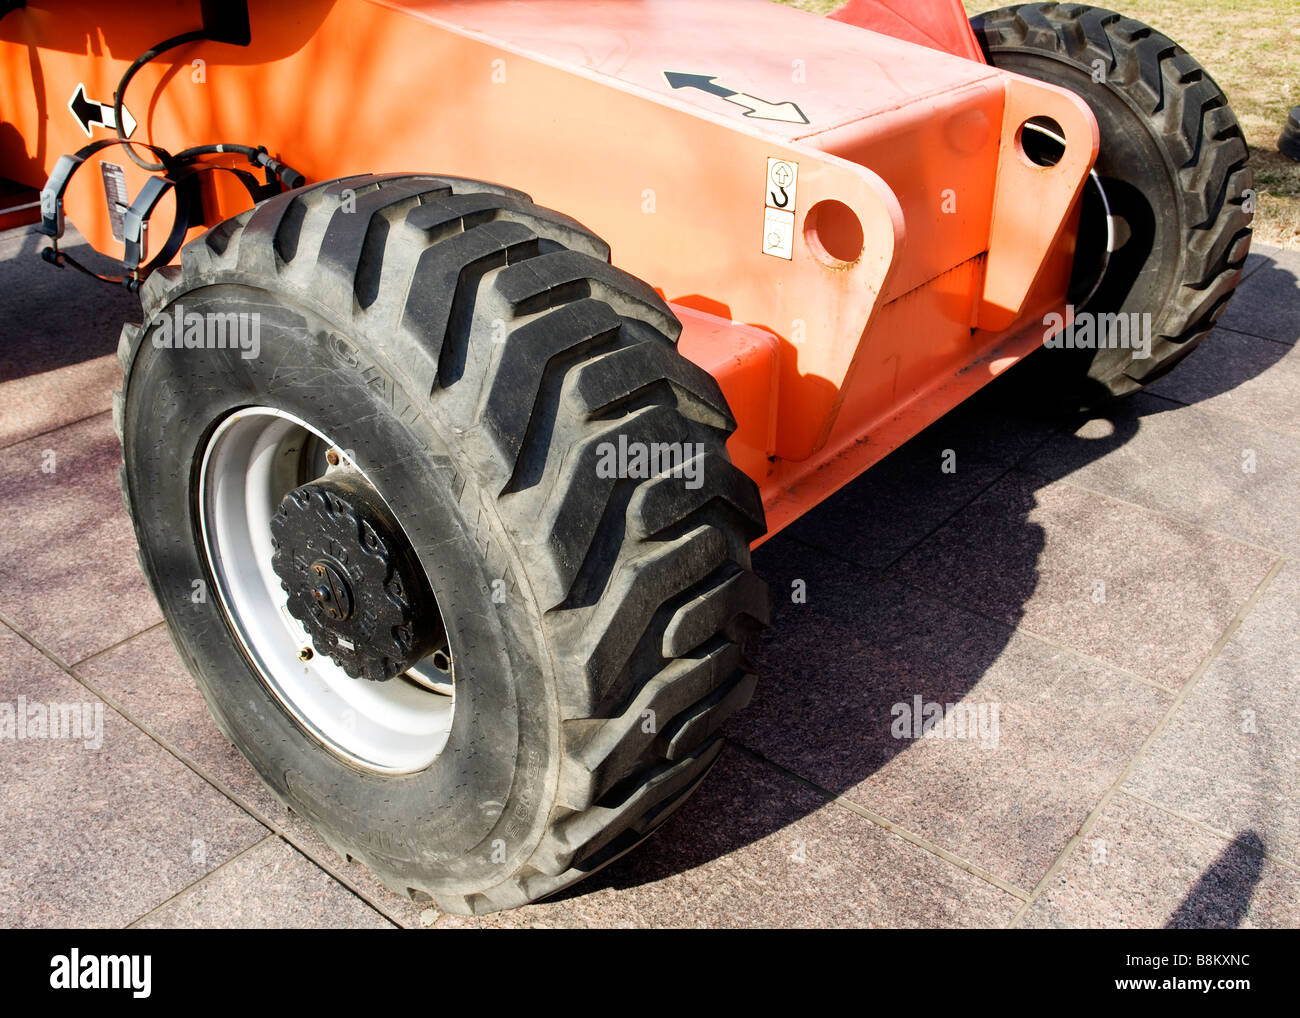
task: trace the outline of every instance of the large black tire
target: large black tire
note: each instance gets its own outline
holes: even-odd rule
[[[276,197],[206,233],[143,286],[144,325],[125,328],[119,350],[127,381],[115,415],[124,448],[123,488],[140,546],[142,567],[217,723],[283,802],[310,821],[336,850],[366,865],[391,888],[457,913],[478,914],[533,901],[580,879],[640,842],[694,789],[721,750],[721,721],[749,701],[755,679],[742,650],[746,635],[768,620],[768,591],[750,570],[749,543],[765,529],[757,488],[730,461],[723,444],[735,425],[715,380],[676,352],[680,324],[651,288],[609,265],[609,248],[572,219],[537,207],[522,192],[435,175],[356,176]],[[201,548],[195,500],[196,460],[217,420],[250,403],[277,407],[319,427],[366,468],[403,526],[438,599],[456,661],[456,707],[447,748],[419,774],[384,775],[353,766],[315,739],[282,708],[237,642],[217,597],[194,599],[195,579],[213,580]],[[260,312],[261,352],[159,349],[144,337],[179,302],[192,312]],[[704,450],[699,487],[677,477],[602,479],[594,469],[596,444],[622,436],[633,442],[698,442]]]
[[[1239,283],[1250,244],[1252,214],[1244,209],[1253,180],[1243,134],[1219,87],[1201,65],[1170,39],[1142,23],[1114,12],[1078,4],[1036,3],[1011,6],[973,18],[972,24],[988,61],[994,66],[1066,88],[1086,99],[1099,122],[1101,143],[1096,169],[1114,212],[1127,223],[1130,239],[1115,252],[1093,296],[1078,310],[1098,314],[1152,314],[1151,357],[1136,360],[1131,349],[1045,351],[1030,361],[1083,401],[1130,394],[1169,371],[1209,333]],[[1097,227],[1085,204],[1082,231]]]

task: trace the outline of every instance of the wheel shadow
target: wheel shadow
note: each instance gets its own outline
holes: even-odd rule
[[[1050,439],[1073,470],[1118,450],[1138,433],[1146,419],[1186,404],[1155,398],[1119,401],[1089,415],[1047,411],[1028,365],[1013,369],[755,552],[754,564],[773,590],[774,623],[750,645],[761,680],[751,706],[728,722],[729,748],[695,796],[666,821],[654,839],[558,897],[577,897],[601,888],[627,889],[669,878],[731,855],[792,825],[880,772],[912,747],[913,738],[897,734],[916,701],[956,704],[981,698],[975,688],[1006,651],[1039,580],[1038,562],[1046,541],[1043,528],[1029,517],[1049,479],[1023,469],[1026,461]],[[976,570],[995,579],[981,613],[951,605],[901,580],[895,567],[957,513],[1000,512],[999,535],[1009,535]],[[1222,364],[1210,380],[1198,375],[1190,403],[1212,398],[1248,382],[1292,351],[1278,342],[1250,362]],[[1223,884],[1212,866],[1170,922],[1191,922],[1210,914],[1198,904]],[[992,808],[1006,824],[1029,824],[1036,805],[1007,799],[971,809],[986,821]],[[1300,305],[1293,275],[1269,262],[1258,271],[1284,277],[1283,299]],[[1234,895],[1248,901],[1249,874],[1232,860],[1238,880]],[[960,776],[930,769],[920,777],[952,785]],[[946,475],[941,468],[945,451],[955,452],[957,470]],[[1194,370],[1195,353],[1174,372]],[[771,850],[784,853],[791,834]],[[774,793],[773,774],[785,790]]]

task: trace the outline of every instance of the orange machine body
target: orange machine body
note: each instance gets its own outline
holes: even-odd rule
[[[828,496],[1042,343],[1044,314],[1063,310],[1073,253],[1077,200],[1098,151],[1097,125],[1083,101],[1065,91],[993,69],[979,60],[956,0],[935,0],[927,18],[907,20],[898,2],[854,0],[832,21],[761,0],[475,0],[303,0],[293,3],[251,0],[251,45],[200,43],[165,54],[139,71],[125,97],[137,139],[176,149],[219,141],[261,145],[314,180],[360,172],[420,170],[498,181],[574,217],[611,243],[614,262],[663,292],[684,324],[679,349],[718,378],[739,425],[728,448],[762,491],[771,535]],[[39,187],[60,155],[113,132],[73,116],[73,97],[108,104],[122,72],[140,52],[198,24],[198,0],[156,3],[31,0],[0,19],[0,174]],[[89,163],[67,192],[67,215],[99,250],[116,254],[98,170]],[[1066,142],[1065,156],[1051,168],[1034,164],[1019,145],[1023,125],[1037,117],[1052,118]],[[246,194],[222,185],[209,195],[213,209],[232,216],[248,204]],[[123,164],[132,194],[146,175],[110,150],[97,157]],[[889,17],[911,26],[887,36]]]

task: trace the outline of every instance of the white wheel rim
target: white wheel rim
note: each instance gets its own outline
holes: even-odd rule
[[[200,471],[198,499],[202,542],[221,605],[246,655],[269,690],[298,723],[331,751],[356,766],[383,773],[412,773],[428,767],[445,747],[454,711],[454,664],[440,651],[437,668],[431,654],[404,675],[380,683],[352,677],[322,653],[310,652],[312,639],[287,607],[288,597],[272,567],[271,519],[285,493],[313,478],[309,457],[338,447],[324,434],[293,415],[265,406],[237,410],[220,422],[205,447]],[[344,465],[358,472],[374,487],[360,464],[344,461]]]

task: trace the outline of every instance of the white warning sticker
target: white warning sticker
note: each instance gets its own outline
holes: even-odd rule
[[[765,211],[763,253],[791,260],[793,253],[794,223],[795,217],[794,213],[768,207]]]
[[[798,168],[797,163],[776,158],[768,158],[767,163],[767,190],[766,207],[795,211]]]
[[[769,157],[767,161],[763,243],[763,253],[791,260],[793,255],[794,224],[796,204],[798,165],[792,161]]]

